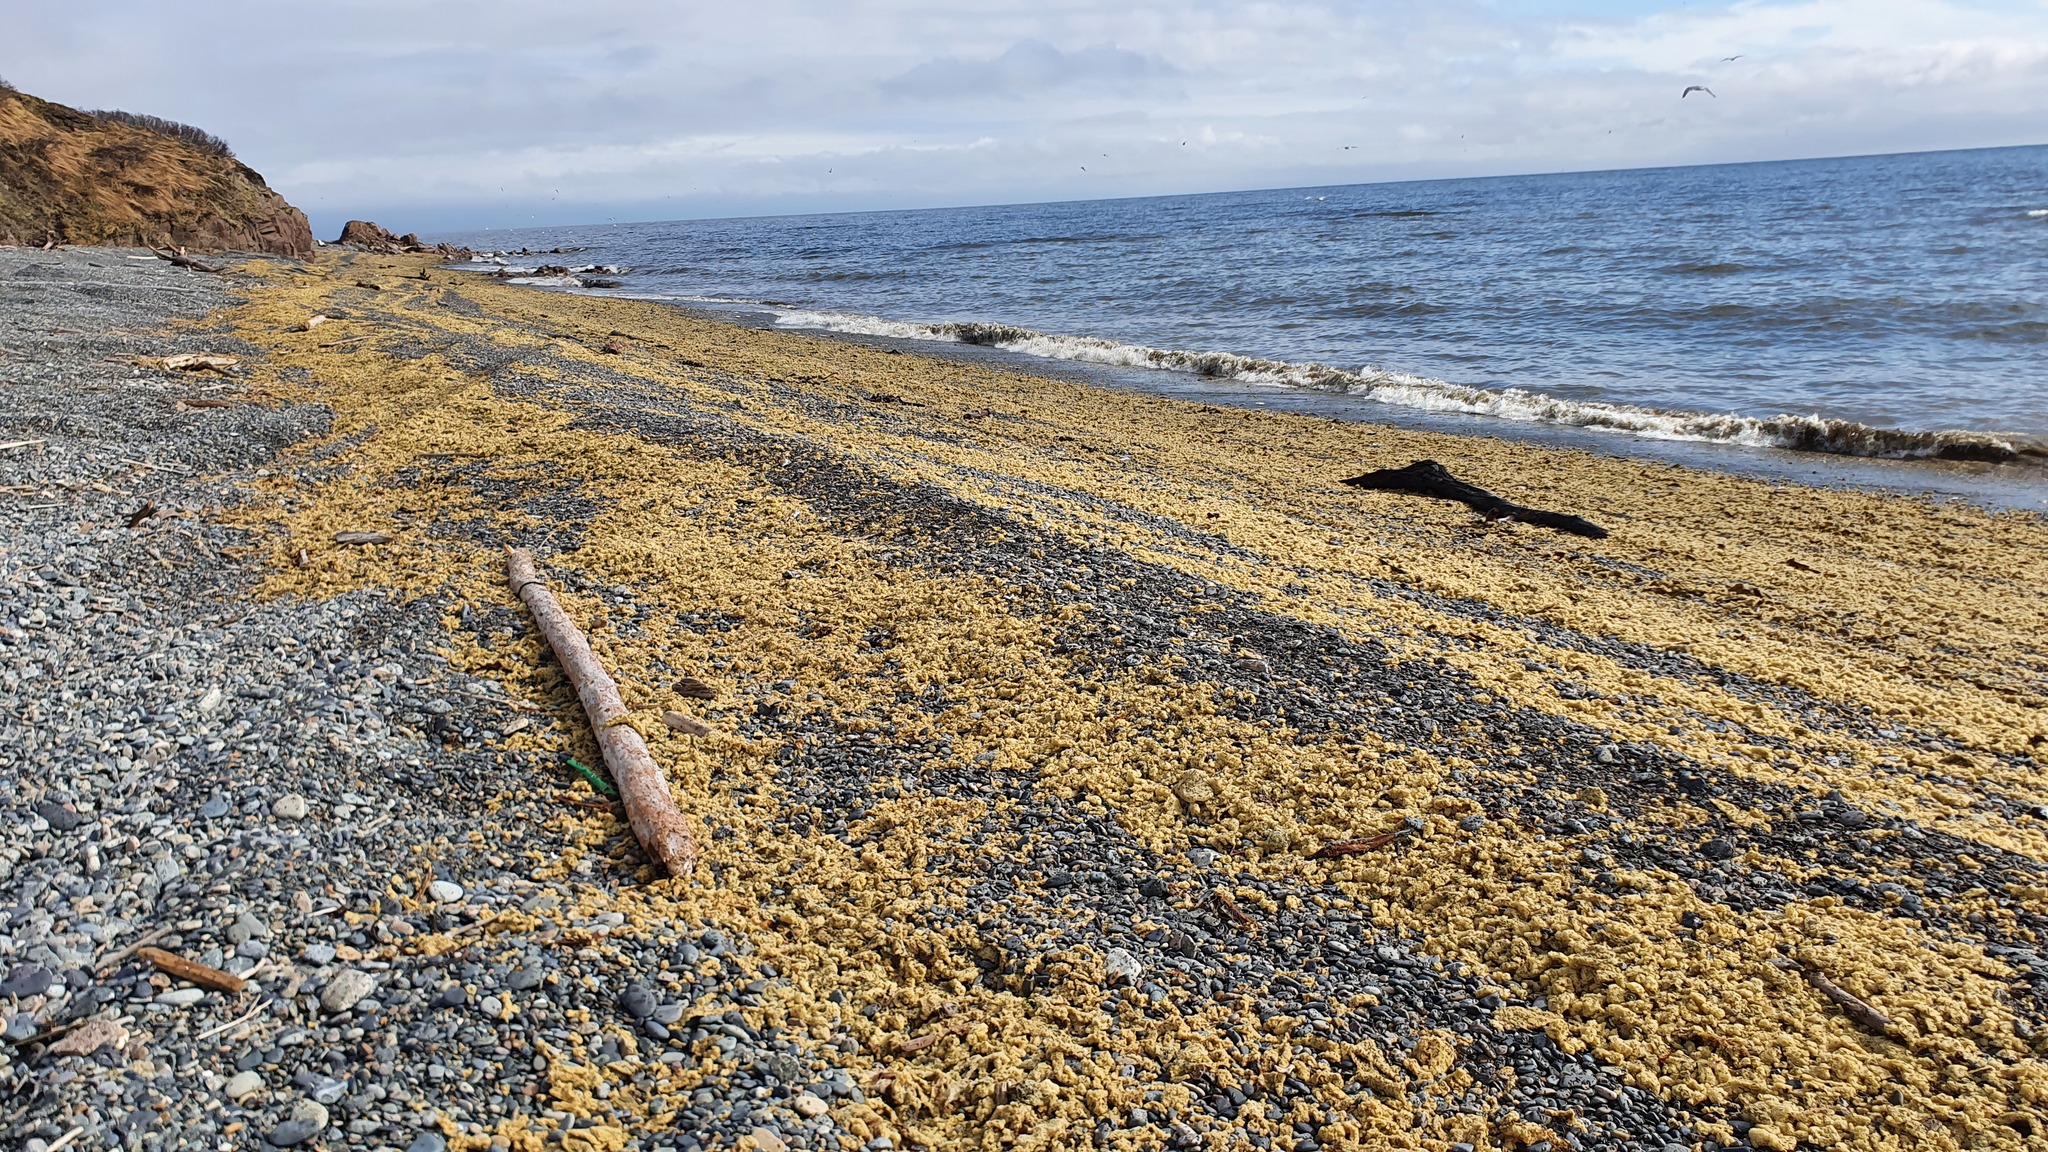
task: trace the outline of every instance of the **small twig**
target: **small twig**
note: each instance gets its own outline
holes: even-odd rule
[[[237,1018],[224,1023],[197,1035],[194,1041],[203,1041],[237,1026],[268,1010],[271,1002],[266,1000],[259,1003],[248,1012]]]
[[[85,1131],[84,1127],[77,1125],[47,1145],[46,1152],[56,1152],[70,1144]]]
[[[130,956],[172,932],[172,926],[164,926],[150,932],[127,945],[108,954],[100,959],[94,966],[96,972],[104,973]]]
[[[480,917],[480,918],[447,933],[451,938],[465,936],[483,931],[488,925],[496,920],[497,916]]]
[[[1775,967],[1802,975],[1808,983],[1838,1007],[1855,1023],[1866,1030],[1882,1035],[1890,1034],[1891,1021],[1872,1005],[1842,988],[1817,969],[1795,959],[1775,957],[1769,961]]]
[[[90,1023],[91,1017],[71,1021],[44,1029],[24,1038],[8,1040],[9,1043],[22,1048],[45,1045]]]
[[[25,439],[12,441],[0,442],[0,451],[7,451],[34,446],[40,446],[46,444],[46,439]]]

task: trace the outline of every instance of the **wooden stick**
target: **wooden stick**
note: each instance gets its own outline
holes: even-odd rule
[[[109,971],[120,962],[141,949],[150,945],[172,931],[172,926],[166,925],[153,930],[136,940],[108,954],[95,962],[94,970],[103,974]]]
[[[1774,967],[1803,976],[1808,983],[1843,1011],[1850,1020],[1868,1031],[1882,1035],[1890,1033],[1891,1024],[1888,1018],[1872,1005],[1837,985],[1818,969],[1794,959],[1778,957],[1769,961]]]
[[[207,273],[221,273],[225,268],[205,264],[190,258],[179,251],[165,251],[151,248],[157,257],[171,263],[175,266]]]
[[[614,684],[577,626],[571,621],[537,573],[532,556],[525,549],[508,549],[508,575],[514,591],[527,607],[576,690],[626,811],[628,821],[643,849],[668,875],[681,876],[691,873],[696,855],[695,841],[673,799],[664,773],[653,759],[640,732],[630,725],[631,715]]]
[[[249,1011],[241,1016],[226,1022],[199,1034],[195,1037],[195,1041],[202,1041],[229,1030],[250,1020],[257,1015],[267,1010],[270,1005],[270,1001],[262,1001]]]
[[[201,986],[228,993],[239,993],[246,983],[243,979],[225,971],[187,959],[154,947],[146,947],[138,950],[138,956],[173,977]]]

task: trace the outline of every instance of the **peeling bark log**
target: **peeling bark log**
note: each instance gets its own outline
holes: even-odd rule
[[[653,759],[640,732],[631,726],[631,716],[615,685],[577,626],[572,622],[537,574],[532,556],[525,549],[508,549],[508,574],[516,595],[524,602],[578,694],[606,764],[617,787],[632,831],[648,855],[671,876],[685,876],[693,869],[696,852],[695,841],[671,795],[665,774]]]
[[[1442,465],[1430,460],[1420,460],[1398,469],[1384,469],[1343,480],[1344,484],[1358,488],[1402,492],[1463,503],[1489,520],[1511,519],[1593,539],[1605,539],[1609,534],[1607,530],[1580,517],[1521,506],[1502,499],[1483,489],[1454,477]]]

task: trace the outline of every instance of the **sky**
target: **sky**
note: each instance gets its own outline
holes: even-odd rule
[[[349,217],[425,234],[495,227],[1063,200],[1443,177],[1727,162],[2048,142],[2048,0],[1530,0],[1251,0],[753,0],[749,3],[495,0],[255,3],[251,0],[1,0],[0,75],[30,93],[82,108],[128,108],[195,124],[223,137],[330,238]]]

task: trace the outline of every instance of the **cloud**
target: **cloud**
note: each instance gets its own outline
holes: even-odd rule
[[[1128,93],[1140,92],[1155,81],[1177,77],[1180,71],[1158,57],[1126,51],[1107,44],[1065,52],[1041,40],[1023,40],[992,59],[966,60],[950,56],[929,60],[878,85],[884,94],[915,100],[945,100],[989,96],[1019,98],[1061,88]]]
[[[78,105],[126,107],[197,124],[221,135],[328,231],[351,214],[412,228],[1073,198],[2041,142],[2048,122],[2048,3],[1974,0],[1382,0],[1128,0],[757,0],[747,5],[678,5],[660,0],[442,0],[305,0],[282,9],[248,0],[196,0],[173,7],[136,0],[13,0],[0,73],[31,92]],[[1678,100],[1689,83],[1710,83],[1719,100]]]

